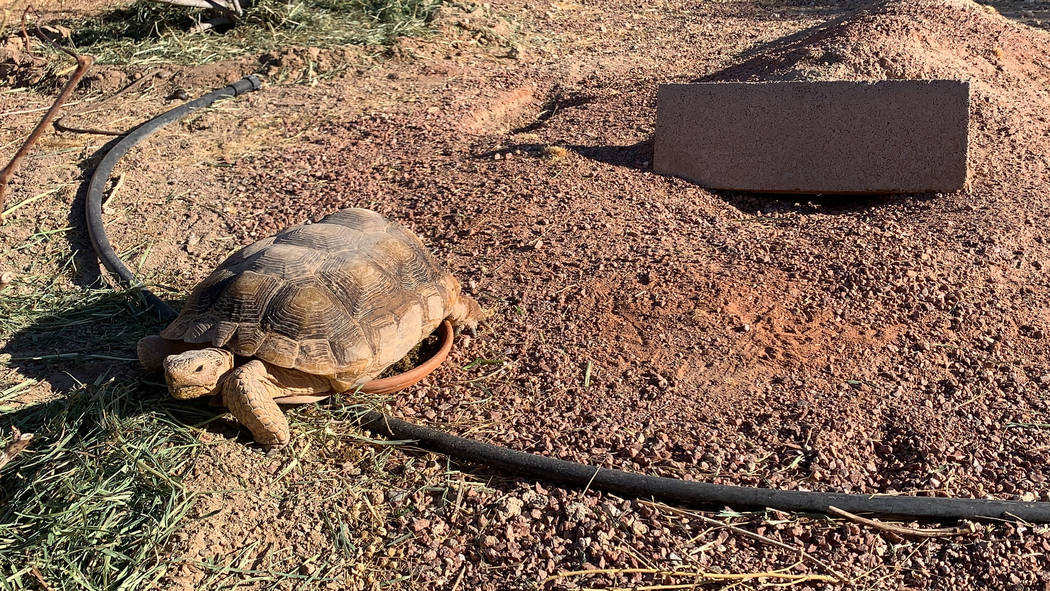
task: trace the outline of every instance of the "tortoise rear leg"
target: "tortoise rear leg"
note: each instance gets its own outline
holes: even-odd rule
[[[227,409],[244,425],[251,431],[256,442],[267,447],[284,446],[290,439],[290,430],[287,420],[274,399],[279,398],[323,393],[331,390],[331,384],[326,378],[270,366],[259,360],[253,360],[232,370],[223,386],[223,402]]]

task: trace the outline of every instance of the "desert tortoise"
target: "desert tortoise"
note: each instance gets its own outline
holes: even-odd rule
[[[138,357],[145,368],[164,371],[170,393],[179,400],[221,393],[224,405],[250,430],[257,442],[268,447],[289,442],[289,425],[274,399],[348,391],[368,381],[400,359],[444,321],[473,330],[484,314],[474,298],[462,295],[459,282],[440,265],[411,231],[367,209],[344,209],[323,218],[320,222],[292,227],[234,253],[192,291],[179,316],[157,336],[147,336],[138,343]]]

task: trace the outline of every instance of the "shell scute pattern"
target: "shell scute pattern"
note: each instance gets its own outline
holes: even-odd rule
[[[300,246],[277,242],[247,259],[240,265],[231,269],[237,272],[252,271],[278,277],[287,280],[292,280],[311,275],[321,266],[325,257],[333,254],[316,250],[306,246]]]
[[[387,220],[377,213],[371,210],[355,208],[351,208],[338,211],[325,217],[321,222],[340,225],[352,229],[368,233],[371,233],[386,227],[388,224]]]
[[[458,294],[455,281],[436,261],[413,233],[369,210],[349,209],[331,214],[317,223],[288,228],[275,236],[252,244],[234,254],[194,290],[178,319],[161,334],[166,338],[227,347],[235,353],[314,374],[369,379],[408,352],[415,343],[437,327],[448,314]]]
[[[233,254],[223,262],[219,269],[236,266],[242,264],[245,260],[249,259],[270,246],[274,243],[276,237],[269,237],[257,241],[241,249]]]
[[[312,250],[328,253],[354,249],[360,244],[365,236],[364,232],[335,224],[325,223],[318,223],[298,226],[284,230],[274,239],[274,243],[308,248]]]

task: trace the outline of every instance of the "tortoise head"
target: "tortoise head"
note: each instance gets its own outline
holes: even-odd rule
[[[219,393],[221,380],[234,367],[234,355],[225,349],[210,347],[167,356],[163,362],[166,383],[172,396],[178,399],[190,399]]]

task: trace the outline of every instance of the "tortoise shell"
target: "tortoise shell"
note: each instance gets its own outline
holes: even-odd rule
[[[160,334],[163,338],[226,348],[237,355],[261,359],[274,365],[359,383],[370,379],[401,358],[445,320],[459,297],[460,285],[425,248],[419,238],[406,228],[367,209],[345,209],[327,216],[317,223],[290,227],[270,238],[262,239],[233,254],[192,291],[179,316]]]

